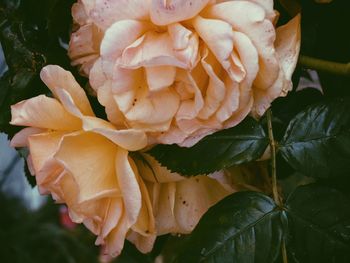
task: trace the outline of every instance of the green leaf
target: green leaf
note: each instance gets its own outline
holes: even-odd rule
[[[285,218],[284,214],[269,197],[257,192],[239,192],[226,198],[213,207],[206,213],[190,236],[185,240],[186,244],[183,248],[173,260],[173,262],[218,262],[222,263],[229,262],[274,262],[279,253],[283,236],[283,225]]]
[[[148,153],[157,159],[162,165],[167,167],[171,171],[179,173],[186,176],[206,174],[231,166],[249,162],[258,159],[263,153],[269,142],[261,125],[251,117],[248,117],[236,127],[221,131],[206,137],[190,148],[185,148],[174,145],[158,145],[151,149]]]
[[[289,237],[287,249],[296,262],[335,262],[339,263],[344,262],[350,262],[350,198],[337,190],[317,184],[310,184],[312,185],[299,186],[289,198],[286,205],[289,229]]]
[[[285,160],[296,170],[307,176],[322,178],[339,177],[344,175],[350,170],[350,116],[349,112],[350,108],[350,98],[344,98],[342,99],[334,99],[325,103],[311,106],[306,110],[300,113],[291,121],[279,148]]]

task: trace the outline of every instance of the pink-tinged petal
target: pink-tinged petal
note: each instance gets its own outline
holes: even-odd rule
[[[139,150],[143,148],[147,145],[147,136],[143,131],[139,130],[128,129],[122,130],[118,130],[110,123],[104,120],[94,117],[83,117],[83,129],[86,131],[90,131],[102,135],[110,140],[117,145],[123,148],[131,151],[135,151]]]
[[[130,227],[135,224],[139,215],[141,208],[142,204],[142,200],[141,191],[137,179],[137,175],[131,166],[130,159],[126,150],[119,148],[115,160],[115,166],[117,178],[120,189],[122,195],[125,208],[125,213],[127,218],[127,222]]]
[[[180,100],[178,95],[173,88],[169,88],[150,94],[148,94],[141,91],[136,94],[133,104],[130,110],[125,113],[126,118],[131,122],[145,123],[152,124],[163,123],[172,119],[175,115],[178,109],[180,104]],[[165,107],[168,110],[164,111]]]
[[[88,132],[82,132],[84,133],[79,133],[68,135],[61,142],[59,149],[55,155],[55,157],[65,168],[77,183],[79,191],[79,202],[82,202],[99,198],[120,196],[119,188],[115,172],[115,159],[117,152],[117,146],[104,137],[100,135]]]
[[[27,147],[28,145],[28,138],[29,136],[41,133],[43,133],[47,130],[34,127],[28,127],[30,128],[25,128],[20,131],[13,136],[15,137],[12,138],[10,143],[11,147]]]
[[[123,209],[123,213],[118,223],[117,227],[115,227],[107,237],[105,241],[105,248],[107,253],[114,257],[118,256],[121,252],[123,248],[127,232],[129,231],[129,227],[128,219],[126,215],[125,209],[123,206],[119,209]]]
[[[160,184],[160,190],[158,195],[154,197],[158,208],[154,210],[154,212],[156,223],[157,235],[161,235],[169,233],[175,233],[179,232],[174,212],[175,202],[176,187],[176,183],[171,183]]]
[[[234,44],[233,41],[233,33],[231,25],[228,23],[220,20],[212,19],[206,19],[199,16],[193,20],[193,25],[201,38],[209,48],[216,58],[227,72],[233,80],[240,81],[244,77],[244,73],[239,70],[235,70],[235,64],[232,58]]]
[[[23,101],[11,106],[12,119],[10,123],[13,125],[28,126],[40,128],[44,129],[63,130],[78,130],[81,126],[81,121],[67,112],[59,102],[55,99],[47,97],[43,95],[39,95],[39,96]]]
[[[146,20],[149,16],[150,0],[117,0],[119,1],[111,0],[95,0],[94,8],[90,11],[90,15],[96,24],[103,29],[107,29],[109,27],[114,23],[118,21],[127,19],[140,20]]]
[[[206,176],[199,176],[201,177],[191,178],[178,182],[176,188],[175,213],[175,217],[177,221],[179,228],[179,233],[188,233],[192,231],[199,221],[201,217],[210,207],[230,193],[224,189],[222,185],[216,181]]]
[[[129,91],[133,92],[139,89],[144,83],[144,73],[143,69],[133,69],[135,70],[125,69],[120,67],[116,65],[113,72],[111,86],[113,94],[119,94],[123,92],[127,92]],[[129,102],[127,107],[131,107],[132,101],[131,103]],[[122,111],[126,111],[125,109]]]
[[[107,81],[103,86],[98,89],[97,96],[99,103],[105,107],[105,111],[107,115],[107,119],[117,127],[115,128],[125,128],[125,118],[121,111],[119,109],[114,99],[111,95],[112,91],[111,86],[111,81]]]
[[[97,241],[96,242],[97,244],[100,243],[102,244],[104,239],[108,236],[115,227],[117,227],[118,223],[121,218],[123,210],[122,207],[122,198],[109,198],[108,200],[109,204],[106,213],[106,215],[102,223],[102,228],[99,236]]]
[[[100,50],[100,46],[103,36],[103,32],[96,27],[96,26],[92,24],[88,24],[79,28],[79,30],[73,33],[70,40],[69,44],[68,55],[70,57],[73,66],[80,66],[81,73],[88,77],[91,68],[96,60],[99,56]]]
[[[117,64],[121,67],[126,68],[133,69],[141,67],[154,66],[175,66],[181,68],[190,68],[191,65],[187,64],[189,61],[182,61],[176,57],[176,55],[172,46],[172,39],[168,33],[160,33],[149,31],[142,36],[124,50],[122,56],[117,60]]]
[[[127,238],[130,242],[134,244],[139,251],[145,254],[151,252],[153,248],[157,235],[155,234],[148,236],[144,236],[137,233],[133,231],[132,231],[128,234]]]
[[[106,74],[103,70],[102,60],[103,59],[99,58],[94,62],[94,64],[90,70],[89,75],[89,81],[90,85],[93,89],[93,90],[97,92],[100,87],[104,85],[104,84],[107,80]]]
[[[214,69],[220,67],[215,59],[211,56],[209,56],[209,52],[206,48],[202,57],[201,62],[204,69],[206,73],[209,77],[209,83],[205,95],[204,106],[198,114],[198,118],[203,119],[207,119],[215,113],[220,106],[225,97],[226,93],[226,88],[224,83],[217,74]]]
[[[41,194],[47,194],[51,193],[55,201],[62,203],[66,202],[65,196],[60,185],[61,178],[66,174],[62,166],[51,156],[44,161],[42,166],[39,171],[36,172],[35,176],[37,184]],[[71,190],[71,186],[67,191]],[[70,192],[72,196],[74,192]]]
[[[84,6],[85,11],[88,15],[91,12],[95,5],[95,0],[78,0],[78,2],[82,2]]]
[[[150,145],[155,144],[180,144],[184,141],[187,136],[187,134],[182,131],[177,127],[173,125],[168,128],[165,133],[161,133],[151,134],[149,139]]]
[[[152,22],[157,25],[165,25],[190,19],[196,16],[202,9],[206,7],[210,0],[198,0],[194,1],[182,0],[152,0],[152,4],[150,12]]]
[[[235,111],[239,108],[239,100],[240,96],[239,85],[238,83],[232,81],[231,79],[227,78],[225,83],[226,91],[226,95],[222,102],[219,106],[219,108],[215,115],[216,115],[217,120],[222,123],[231,117]]]
[[[265,112],[270,106],[271,102],[276,98],[282,95],[282,91],[284,90],[288,90],[292,87],[289,85],[291,85],[290,81],[286,80],[283,70],[280,70],[278,78],[276,81],[269,89],[265,90],[258,89],[254,89],[254,104],[252,110],[252,114],[257,117],[262,116]]]
[[[252,111],[253,115],[262,116],[265,112],[270,106],[271,102],[275,99],[280,96],[285,96],[292,88],[292,83],[291,78],[295,68],[297,61],[299,53],[300,47],[300,16],[298,15],[293,19],[283,26],[277,29],[276,49],[282,70],[280,72],[279,77],[273,85],[267,90],[262,91],[258,90],[254,91],[254,97],[255,101],[253,110]]]
[[[274,9],[274,4],[273,0],[247,0],[245,1],[249,1],[259,5],[264,8],[264,9],[266,13],[267,18],[272,22],[274,21],[277,15],[275,10]]]
[[[44,166],[47,161],[53,157],[59,148],[59,144],[63,137],[63,136],[67,134],[66,132],[47,132],[49,133],[44,133],[33,135],[28,138],[28,143],[31,155],[31,159],[35,172],[38,173]]]
[[[74,22],[80,25],[81,26],[87,23],[88,23],[89,19],[84,7],[84,6],[81,2],[77,2],[72,5],[72,7],[71,11]]]
[[[199,60],[198,54],[199,44],[199,39],[197,34],[191,31],[179,23],[175,23],[168,26],[168,32],[171,38],[175,56],[182,61],[186,61],[186,62],[190,67],[190,69],[194,68]]]
[[[151,24],[147,22],[132,20],[123,20],[115,23],[110,27],[106,30],[105,35],[101,44],[101,56],[103,60],[109,60],[113,61],[120,57],[125,49],[143,35],[144,33],[152,28]]]
[[[244,34],[239,32],[234,32],[233,35],[233,39],[235,43],[235,49],[239,55],[241,61],[245,69],[246,74],[244,80],[241,82],[250,89],[254,81],[257,76],[259,69],[259,55],[251,40]]]
[[[171,66],[159,66],[157,67],[146,67],[145,70],[147,81],[148,87],[151,93],[152,92],[156,92],[161,90],[170,86],[174,83],[175,79],[176,72],[176,68]]]
[[[179,70],[177,76],[176,75],[177,85],[182,86],[181,88],[186,90],[194,96],[192,98],[181,102],[178,112],[176,114],[176,119],[177,121],[182,120],[186,120],[195,118],[203,107],[204,105],[204,101],[200,90],[197,84],[192,76],[189,72],[183,70]]]
[[[248,36],[256,48],[259,54],[259,65],[260,67],[258,75],[255,81],[255,85],[257,88],[266,89],[270,87],[277,79],[279,72],[279,65],[274,48],[275,32],[274,26],[271,21],[265,18],[265,11],[261,6],[251,2],[245,1],[230,1],[214,5],[206,10],[204,15],[212,18],[224,20],[232,26],[234,30],[243,33]]]
[[[148,193],[146,186],[144,182],[141,178],[139,174],[137,166],[131,158],[129,158],[131,166],[136,176],[140,188],[142,199],[141,198],[142,204],[141,209],[136,222],[132,227],[132,230],[143,236],[148,237],[149,237],[155,234],[156,230],[155,229],[155,222],[153,214],[152,206],[149,194]]]
[[[90,116],[94,116],[93,112],[88,99],[84,91],[76,81],[73,76],[70,72],[65,70],[58,66],[52,65],[48,65],[42,69],[40,74],[41,78],[55,96],[57,88],[63,89],[69,93],[73,100],[75,104],[84,115]]]
[[[296,66],[300,49],[300,40],[301,36],[300,27],[301,18],[300,13],[286,24],[276,29],[277,36],[275,44],[277,53],[281,67],[284,72],[287,79],[290,80]]]

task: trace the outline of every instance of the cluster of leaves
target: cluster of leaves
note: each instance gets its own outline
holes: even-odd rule
[[[278,204],[267,195],[255,192],[242,192],[231,195],[214,206],[205,214],[191,235],[180,237],[162,237],[158,239],[155,250],[150,255],[143,255],[127,242],[123,253],[115,262],[152,262],[159,253],[165,262],[281,262],[283,257],[288,257],[289,262],[350,262],[350,196],[348,192],[350,167],[350,76],[333,76],[325,72],[318,72],[322,93],[315,89],[293,90],[287,97],[276,100],[272,105],[274,134],[277,144],[277,174],[282,187],[281,191],[285,202]],[[82,81],[71,67],[64,46],[68,43],[71,24],[70,8],[74,0],[0,0],[0,40],[8,68],[0,80],[0,130],[12,136],[18,129],[10,125],[10,105],[27,98],[49,92],[39,79],[40,69],[47,64],[58,64],[72,71],[78,80]],[[238,126],[208,136],[191,148],[182,148],[175,145],[158,145],[148,152],[170,170],[189,177],[209,173],[225,168],[254,161],[261,157],[270,144],[264,117],[258,122],[249,117]],[[4,199],[0,203],[8,205],[0,208],[7,217],[2,217],[0,225],[9,225],[1,244],[17,244],[18,250],[0,253],[0,259],[20,254],[14,261],[22,262],[30,257],[40,262],[48,258],[57,258],[57,262],[95,262],[97,252],[85,251],[68,235],[49,219],[27,212],[13,213],[22,210],[12,209],[16,204]],[[343,0],[334,0],[328,5],[317,4],[312,0],[300,0],[302,7],[302,54],[343,63],[350,62],[350,44],[347,32],[350,25],[350,2]],[[294,87],[298,86],[299,80],[308,72],[300,65],[294,75]],[[282,23],[289,19],[287,10],[276,0],[276,7],[280,10]],[[299,178],[307,176],[313,180],[313,184],[301,185]],[[48,246],[37,246],[38,242]],[[25,251],[30,251],[27,257]]]

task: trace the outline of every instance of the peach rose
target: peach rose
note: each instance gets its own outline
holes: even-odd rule
[[[95,117],[85,93],[70,73],[57,66],[47,66],[41,70],[41,78],[52,92],[54,99],[43,95],[20,102],[12,106],[12,125],[30,126],[15,135],[11,142],[13,147],[28,147],[30,153],[28,160],[31,170],[36,177],[37,184],[41,193],[46,194],[51,193],[54,199],[58,202],[67,204],[70,216],[74,222],[82,223],[98,236],[96,243],[104,245],[108,253],[115,256],[121,252],[126,237],[136,234],[151,242],[155,241],[155,227],[151,203],[146,187],[138,173],[136,166],[128,155],[128,150],[139,150],[147,144],[147,139],[143,131],[129,130],[118,130],[111,124]],[[145,247],[139,246],[141,250]]]
[[[91,85],[96,92],[100,103],[105,106],[109,120],[117,126],[132,128],[145,131],[150,139],[150,143],[178,144],[182,146],[191,146],[207,135],[219,130],[235,126],[249,114],[261,117],[275,98],[285,95],[292,87],[291,77],[297,61],[300,44],[300,16],[296,17],[287,24],[276,29],[275,24],[278,16],[273,8],[273,0],[243,0],[239,1],[211,0],[188,1],[182,0],[124,0],[118,1],[80,0],[73,8],[73,17],[80,27],[72,36],[69,51],[73,65],[80,65],[84,72],[89,75]]]
[[[237,191],[230,181],[232,176],[238,175],[237,170],[231,175],[226,174],[222,171],[207,176],[203,175],[189,178],[183,177],[176,173],[173,173],[163,167],[152,157],[146,154],[142,154],[134,159],[140,173],[148,189],[154,213],[156,224],[157,235],[162,235],[170,233],[183,234],[189,234],[197,224],[204,213],[212,206],[225,197]]]

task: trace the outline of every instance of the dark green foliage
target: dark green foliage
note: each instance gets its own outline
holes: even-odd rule
[[[350,198],[338,190],[317,184],[298,187],[289,198],[286,205],[288,219],[289,233],[288,250],[292,258],[297,262],[330,262],[343,263],[350,262]]]
[[[314,105],[299,114],[291,121],[284,137],[280,145],[280,151],[286,161],[296,170],[308,176],[324,178],[343,176],[347,176],[350,168],[349,160],[350,160],[350,98],[333,99],[326,103]]]
[[[236,127],[218,132],[212,135],[206,137],[190,148],[180,147],[176,145],[159,145],[151,149],[148,153],[155,157],[159,162],[173,172],[178,172],[186,176],[206,174],[235,165],[249,162],[258,159],[264,152],[268,144],[268,139],[261,125],[252,118],[248,117]]]
[[[274,262],[280,251],[281,241],[283,237],[283,227],[286,219],[284,214],[274,203],[270,198],[262,194],[254,192],[242,192],[229,196],[220,202],[206,213],[190,236],[182,241],[183,243],[178,254],[173,256],[172,262]]]

